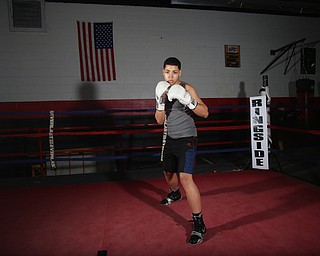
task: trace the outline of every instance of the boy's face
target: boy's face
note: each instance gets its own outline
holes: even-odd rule
[[[165,81],[166,81],[171,85],[177,84],[179,80],[179,76],[181,75],[181,70],[179,70],[178,66],[170,65],[166,65],[162,72]]]

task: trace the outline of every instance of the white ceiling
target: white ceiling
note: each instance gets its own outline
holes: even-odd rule
[[[320,17],[320,0],[245,0],[44,0],[48,2],[82,3],[91,4],[125,5],[134,6],[150,6],[157,7],[180,8],[197,9],[216,10],[237,12],[258,13],[273,14],[286,15],[303,16]]]

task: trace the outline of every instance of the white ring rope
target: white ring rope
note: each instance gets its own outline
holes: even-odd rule
[[[164,148],[166,143],[167,135],[167,119],[165,114],[164,127],[163,133],[162,146],[160,160],[162,162],[163,162],[163,158]]]
[[[55,159],[54,138],[53,134],[54,126],[54,111],[50,111],[49,131],[49,140],[50,158],[50,165],[52,170],[55,170],[56,168]]]

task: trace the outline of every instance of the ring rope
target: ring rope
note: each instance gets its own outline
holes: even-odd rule
[[[55,132],[55,136],[59,136],[82,135],[119,135],[123,134],[126,135],[133,134],[156,133],[163,132],[163,128],[156,129],[150,129],[128,130],[118,130],[96,131],[91,131],[69,132]],[[235,125],[231,126],[225,126],[203,127],[198,127],[198,131],[216,131],[237,130],[241,130],[248,129],[250,125]],[[320,135],[320,130],[308,130],[296,128],[282,127],[280,126],[270,125],[270,128],[276,129],[293,132],[306,133],[304,134]],[[4,134],[0,135],[0,138],[29,137],[44,137],[48,136],[44,133],[21,133],[17,134]]]
[[[49,137],[49,145],[50,150],[49,159],[29,159],[0,161],[0,163],[7,162],[11,162],[15,163],[22,162],[39,163],[50,162],[51,168],[56,169],[55,161],[70,161],[63,157],[55,158],[54,136],[83,135],[116,135],[154,133],[163,132],[163,128],[143,129],[133,130],[132,127],[157,127],[157,124],[142,124],[120,125],[109,126],[109,128],[113,128],[113,130],[95,131],[77,131],[79,132],[65,131],[70,129],[77,130],[90,129],[90,126],[74,127],[54,128],[54,119],[55,115],[79,114],[80,115],[96,114],[134,112],[154,112],[154,109],[123,110],[99,110],[77,111],[58,112],[50,111],[49,133],[41,133],[40,131],[48,131],[48,128],[34,128],[8,129],[0,130],[1,133],[20,132],[19,134],[0,134],[0,138],[29,137]],[[151,154],[134,153],[120,156],[108,156],[88,158],[72,158],[73,161],[95,161],[127,159],[133,156],[159,156],[161,153]],[[198,131],[211,131],[236,130],[249,129],[249,125],[232,125],[228,126],[210,126],[198,127]],[[303,129],[277,126],[273,125],[267,126],[272,129],[316,135],[320,135],[320,130],[307,130]],[[198,150],[197,154],[220,153],[227,152],[250,151],[250,148],[233,148],[231,149]],[[233,123],[248,122],[248,120],[211,120],[207,121],[201,121],[196,123],[206,125],[221,123]],[[47,115],[49,112],[24,112],[20,113],[14,112],[0,112],[0,115],[13,115],[17,116],[22,115]],[[216,106],[208,108],[211,110],[216,109],[232,109],[236,106]],[[135,150],[142,150],[156,148],[151,146],[137,149]],[[237,108],[248,108],[248,106],[237,106]],[[38,131],[37,133],[32,133],[32,131]],[[120,149],[126,151],[131,149]],[[123,128],[128,128],[128,130],[124,130]],[[4,157],[1,154],[0,157]],[[101,127],[102,129],[106,127]]]
[[[132,157],[159,157],[161,153],[131,153],[131,154],[116,156],[108,156],[86,157],[74,157],[70,160],[75,161],[96,161],[117,160],[124,160],[128,159]],[[200,155],[214,153],[238,152],[250,151],[250,147],[246,147],[242,148],[235,148],[225,149],[203,150],[198,150],[196,155]],[[21,159],[17,160],[10,160],[0,161],[1,164],[6,163],[4,164],[13,163],[39,163],[39,160],[33,159]],[[70,161],[69,157],[67,156],[65,157],[56,157],[55,160],[58,161]],[[43,159],[42,162],[50,162],[50,159]]]
[[[49,131],[49,141],[50,159],[50,165],[52,170],[55,170],[56,168],[55,160],[54,143],[54,138],[53,134],[54,126],[54,111],[50,111]]]

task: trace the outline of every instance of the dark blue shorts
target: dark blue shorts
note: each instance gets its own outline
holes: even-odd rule
[[[186,173],[193,174],[195,162],[196,155],[197,141],[197,137],[190,137],[175,139],[173,139],[168,136],[166,142],[164,149],[163,162],[164,171],[176,173],[178,172],[182,172]]]

